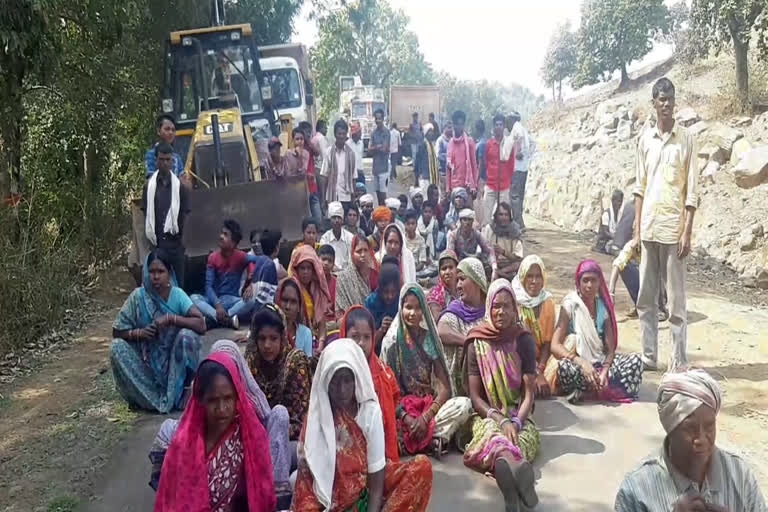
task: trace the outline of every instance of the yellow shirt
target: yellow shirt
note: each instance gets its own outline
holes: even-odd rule
[[[697,158],[696,139],[683,127],[675,124],[671,132],[662,134],[657,126],[644,131],[638,142],[636,162],[636,183],[633,194],[644,199],[641,218],[640,234],[642,240],[668,244],[677,244],[683,231],[686,207],[697,208],[698,202],[696,156]]]

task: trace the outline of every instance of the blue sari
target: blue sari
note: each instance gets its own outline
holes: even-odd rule
[[[201,344],[200,336],[192,330],[169,326],[162,329],[158,328],[155,338],[147,341],[129,341],[122,339],[113,339],[111,349],[111,364],[118,391],[129,404],[142,409],[164,413],[179,408],[185,385],[190,384],[199,364]],[[113,325],[116,330],[142,329],[152,324],[155,319],[167,314],[186,316],[193,305],[192,301],[182,289],[176,286],[175,276],[171,270],[171,290],[167,301],[158,295],[151,286],[148,266],[145,261],[143,272],[143,284],[128,296]]]

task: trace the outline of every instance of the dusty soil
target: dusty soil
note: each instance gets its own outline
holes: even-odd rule
[[[103,279],[95,299],[104,312],[86,326],[68,347],[56,353],[38,371],[1,389],[0,412],[4,421],[0,422],[0,510],[7,512],[28,511],[74,511],[99,498],[99,493],[115,476],[102,471],[109,462],[125,452],[143,470],[148,449],[136,438],[137,426],[157,417],[130,412],[115,392],[108,360],[111,323],[132,285],[129,275],[120,269],[113,269],[109,279]],[[720,380],[726,392],[725,407],[719,419],[719,444],[744,455],[757,473],[764,492],[768,489],[768,340],[761,334],[768,330],[768,313],[764,312],[765,296],[738,286],[732,272],[710,262],[694,260],[689,276],[689,351],[694,365],[703,367]],[[527,253],[540,253],[549,267],[548,286],[559,301],[571,287],[577,262],[587,256],[598,259],[606,272],[610,270],[610,257],[589,252],[589,238],[564,232],[549,224],[533,221],[525,243]],[[622,440],[614,441],[603,422],[622,421],[621,408],[581,409],[598,418],[591,431],[604,442],[632,443],[633,432],[638,435],[657,423],[650,406],[640,419],[630,414],[622,419],[632,422]],[[617,287],[621,351],[639,351],[639,322],[622,318],[630,303],[622,284]],[[646,373],[644,402],[651,402],[660,373]],[[438,465],[448,474],[463,475],[459,458],[453,463]],[[626,460],[613,477],[616,481],[635,462]],[[574,450],[565,443],[549,458],[557,458]],[[610,496],[592,510],[609,510]],[[128,503],[137,489],[122,490]],[[552,503],[560,503],[553,489]],[[107,503],[101,510],[115,510]],[[662,357],[669,349],[663,343]],[[662,341],[668,333],[663,326]]]

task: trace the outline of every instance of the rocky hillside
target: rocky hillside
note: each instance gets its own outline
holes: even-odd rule
[[[714,258],[733,268],[746,286],[768,289],[768,112],[755,117],[718,115],[724,96],[719,92],[728,70],[728,64],[721,59],[700,66],[695,74],[669,61],[648,70],[635,80],[631,91],[615,93],[615,83],[570,101],[558,109],[540,113],[529,123],[540,148],[529,175],[526,210],[573,231],[597,230],[601,210],[608,206],[612,190],[619,187],[629,199],[634,181],[635,154],[638,133],[655,123],[651,110],[651,85],[660,76],[668,76],[677,86],[677,120],[696,135],[698,142],[698,169],[700,173],[700,205],[695,217],[693,245],[697,254]]]

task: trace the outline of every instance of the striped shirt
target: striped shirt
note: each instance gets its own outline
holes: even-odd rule
[[[645,459],[638,468],[627,474],[619,489],[615,503],[615,512],[671,512],[679,498],[687,494],[700,495],[706,503],[720,505],[730,512],[768,512],[765,502],[754,474],[741,458],[728,452],[715,448],[707,475],[701,486],[684,476],[672,466],[664,448],[659,454]]]

